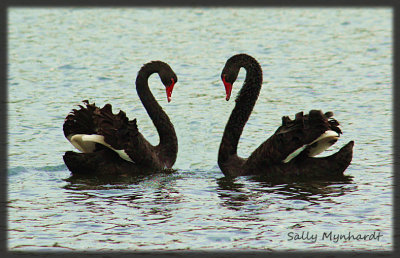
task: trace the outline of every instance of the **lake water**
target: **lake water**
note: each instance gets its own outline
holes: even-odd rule
[[[392,106],[392,15],[391,9],[345,8],[35,8],[10,8],[8,15],[8,249],[16,251],[70,250],[74,251],[201,250],[315,250],[322,251],[345,250],[393,250],[392,199],[393,195]],[[331,154],[350,140],[355,140],[354,159],[345,174],[353,177],[350,181],[289,183],[275,185],[250,177],[241,177],[231,180],[225,178],[217,165],[217,152],[226,122],[235,102],[226,100],[220,73],[228,57],[241,52],[250,54],[260,62],[264,72],[264,81],[260,96],[239,143],[239,155],[246,157],[276,130],[283,116],[313,109],[332,110],[342,126],[344,135],[326,154]],[[74,148],[63,136],[62,126],[65,116],[85,98],[101,106],[111,102],[114,112],[123,109],[130,118],[137,118],[139,129],[151,143],[157,144],[158,136],[134,89],[135,76],[142,65],[153,60],[163,60],[171,65],[179,79],[174,89],[172,102],[168,103],[158,76],[152,76],[149,81],[153,93],[170,117],[177,131],[179,150],[174,173],[109,181],[72,178],[62,159],[63,153]],[[322,236],[330,234],[382,234],[378,239],[335,241]],[[244,80],[245,71],[241,71],[232,91],[235,96]],[[316,241],[290,238],[296,234],[306,236],[317,235]]]

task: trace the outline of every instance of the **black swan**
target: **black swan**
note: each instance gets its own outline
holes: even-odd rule
[[[84,100],[85,106],[79,105],[80,109],[73,109],[65,119],[63,127],[64,135],[81,153],[67,151],[63,157],[65,163],[70,171],[74,174],[92,174],[99,175],[122,174],[140,174],[163,170],[172,167],[176,160],[178,148],[177,138],[174,127],[169,118],[152,94],[148,85],[148,78],[154,73],[158,73],[160,78],[166,89],[167,98],[170,103],[173,88],[177,80],[177,76],[168,64],[160,61],[152,61],[142,66],[136,78],[136,89],[140,99],[157,130],[160,140],[157,146],[151,145],[138,130],[136,119],[128,120],[125,112],[121,111],[117,114],[113,114],[111,104],[106,104],[102,109]]]
[[[293,121],[287,116],[282,117],[282,125],[246,159],[237,156],[237,148],[240,136],[258,98],[262,83],[262,70],[258,62],[252,57],[246,54],[237,54],[228,59],[222,71],[221,76],[226,92],[226,101],[230,98],[233,84],[237,78],[240,68],[243,67],[246,71],[245,81],[236,99],[235,106],[226,125],[220,145],[218,156],[218,165],[225,176],[232,177],[247,175],[263,175],[273,178],[299,178],[310,179],[340,177],[351,162],[354,142],[350,141],[336,153],[327,157],[312,157],[322,152],[335,143],[342,132],[337,121],[332,118],[333,112],[323,113],[319,110],[311,110],[309,114],[297,113]]]

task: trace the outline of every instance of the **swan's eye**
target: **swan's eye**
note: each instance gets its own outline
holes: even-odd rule
[[[175,82],[174,78],[171,78],[171,84],[175,84]]]

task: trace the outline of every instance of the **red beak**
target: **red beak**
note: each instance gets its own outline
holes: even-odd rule
[[[171,97],[174,85],[175,84],[174,79],[171,79],[172,83],[167,87],[166,88],[167,99],[169,103],[171,101]]]
[[[222,78],[225,87],[226,93],[226,100],[227,102],[230,98],[232,89],[232,84],[225,81],[225,76],[223,76],[223,80]]]

